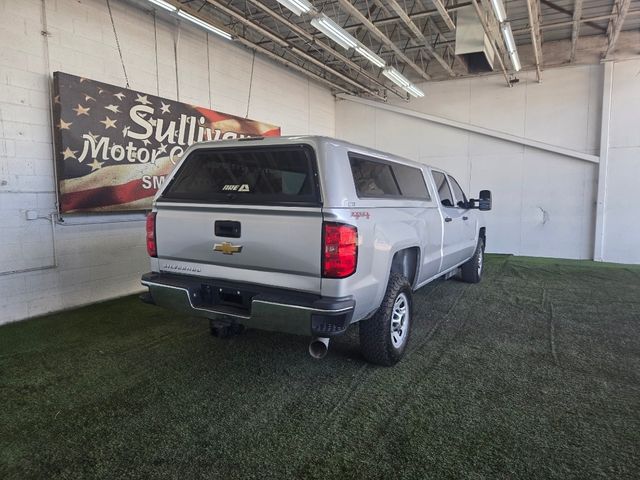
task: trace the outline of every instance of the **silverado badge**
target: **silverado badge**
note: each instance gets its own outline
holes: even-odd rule
[[[228,242],[224,242],[220,244],[215,244],[213,250],[216,251],[221,252],[226,255],[231,255],[235,253],[240,253],[243,247],[240,245],[234,245]]]

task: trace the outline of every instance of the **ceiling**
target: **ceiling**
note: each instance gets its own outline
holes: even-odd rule
[[[418,83],[430,80],[442,80],[469,75],[466,64],[454,54],[456,33],[457,10],[476,4],[484,17],[487,29],[502,61],[494,64],[496,73],[502,73],[507,83],[514,72],[489,0],[310,0],[317,11],[325,14],[412,82]],[[235,41],[288,66],[330,87],[333,91],[383,99],[389,96],[407,97],[407,93],[383,76],[381,70],[352,49],[346,50],[310,25],[311,15],[296,15],[275,0],[168,0],[174,5],[233,34]],[[545,45],[560,41],[568,62],[574,61],[581,42],[588,37],[601,37],[603,47],[600,55],[603,59],[614,51],[621,32],[640,29],[640,0],[505,0],[504,5],[517,47],[533,53],[522,60],[523,69],[535,69],[542,76]]]

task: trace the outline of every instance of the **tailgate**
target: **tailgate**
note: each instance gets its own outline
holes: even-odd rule
[[[197,207],[192,206],[180,207],[159,207],[156,219],[157,246],[160,270],[175,273],[191,274],[206,277],[254,283],[317,293],[320,291],[322,213],[320,208],[291,209],[287,208],[262,210],[253,208]],[[234,227],[239,228],[239,236],[229,236]]]
[[[233,147],[213,147],[197,149],[186,157],[157,200],[156,232],[159,266],[162,271],[266,285],[316,293],[320,293],[321,263],[322,210],[315,153],[309,145],[249,146],[237,145]]]

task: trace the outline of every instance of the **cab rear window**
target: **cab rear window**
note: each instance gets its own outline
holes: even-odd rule
[[[282,204],[297,204],[318,205],[320,201],[317,179],[315,155],[311,147],[306,145],[293,145],[280,147],[260,147],[203,149],[192,152],[184,162],[163,193],[161,199],[165,200],[216,203]]]

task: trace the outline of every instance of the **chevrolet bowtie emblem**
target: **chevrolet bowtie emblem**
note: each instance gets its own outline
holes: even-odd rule
[[[221,252],[226,255],[231,255],[235,253],[240,253],[243,247],[240,245],[236,246],[228,242],[224,242],[220,244],[215,244],[213,249],[214,251]]]

